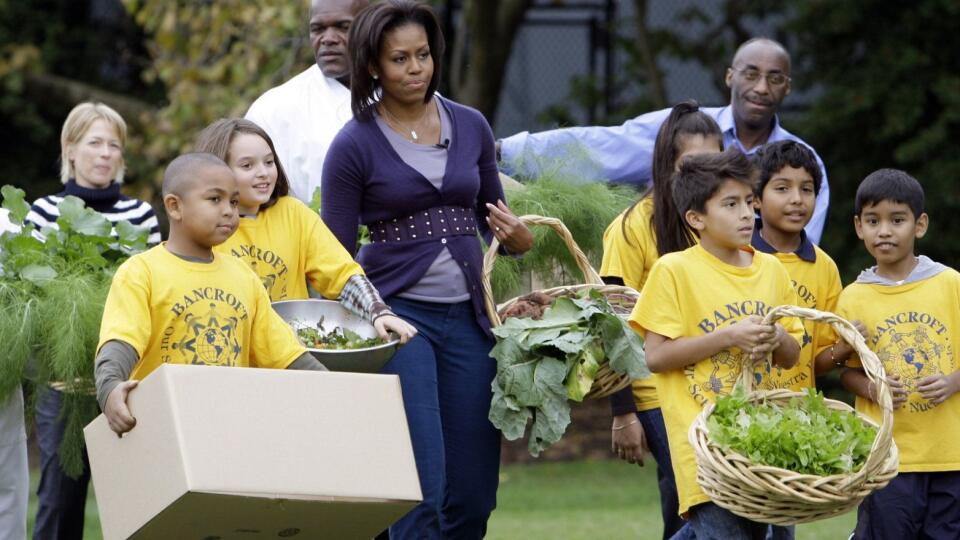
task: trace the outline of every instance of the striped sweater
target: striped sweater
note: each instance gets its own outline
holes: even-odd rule
[[[120,186],[115,183],[104,189],[92,189],[81,187],[72,178],[65,186],[65,191],[37,199],[32,206],[26,220],[41,229],[46,226],[57,228],[56,220],[59,216],[57,205],[68,195],[75,196],[83,200],[88,207],[100,213],[112,223],[125,220],[134,225],[149,228],[148,245],[158,244],[161,240],[158,219],[153,209],[147,202],[125,196],[120,193]]]

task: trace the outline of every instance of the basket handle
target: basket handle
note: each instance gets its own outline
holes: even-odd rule
[[[875,385],[882,414],[882,422],[872,446],[870,454],[863,468],[869,475],[882,468],[892,442],[893,416],[893,405],[891,389],[887,381],[885,370],[882,363],[877,356],[868,346],[864,338],[851,322],[832,313],[813,309],[787,305],[781,305],[770,310],[764,318],[764,324],[771,324],[784,317],[794,317],[819,323],[830,324],[836,333],[855,350],[859,357],[866,375]],[[741,381],[748,393],[752,390],[753,370],[753,362],[744,362],[744,371],[741,375]]]
[[[542,225],[551,228],[559,235],[574,258],[577,265],[583,274],[585,283],[590,284],[603,285],[603,281],[597,272],[591,265],[586,256],[576,243],[568,229],[559,219],[535,215],[523,215],[518,218],[526,225]],[[495,235],[484,256],[481,281],[486,312],[493,327],[501,326],[502,322],[498,314],[490,283],[490,278],[498,252],[500,244]]]

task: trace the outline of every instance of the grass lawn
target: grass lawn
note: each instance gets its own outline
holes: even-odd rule
[[[578,462],[507,466],[502,469],[497,509],[490,520],[487,538],[492,540],[583,539],[642,539],[659,540],[662,534],[654,466],[638,467],[615,461],[584,461]],[[854,512],[833,519],[797,526],[797,539],[821,540],[846,539],[855,522]],[[87,504],[84,540],[101,539],[99,522],[92,488]],[[36,505],[35,493],[39,470],[33,469],[28,531],[32,531]]]
[[[502,469],[497,508],[490,521],[487,538],[492,540],[533,539],[641,539],[660,540],[662,532],[654,466],[650,464],[642,468],[621,462],[597,461],[593,462],[553,463],[506,467]],[[820,540],[846,539],[855,524],[855,511],[842,516],[797,527],[797,539]]]

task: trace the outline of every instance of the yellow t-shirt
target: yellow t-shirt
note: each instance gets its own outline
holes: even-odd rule
[[[750,315],[765,315],[773,306],[796,303],[796,294],[786,270],[773,255],[755,252],[750,267],[737,267],[724,263],[705,250],[700,244],[682,251],[665,255],[654,265],[629,322],[642,336],[651,331],[672,339],[702,336],[728,326]],[[704,405],[731,391],[740,375],[745,357],[738,348],[721,351],[709,358],[694,360],[685,368],[658,373],[656,380],[659,396],[669,396],[660,403],[667,431],[672,463],[678,490],[679,510],[682,515],[692,506],[709,501],[696,482],[696,462],[694,452],[688,441],[687,432]],[[798,319],[781,319],[781,324],[800,343],[804,328]]]
[[[625,211],[612,221],[605,231],[603,238],[603,257],[600,272],[600,276],[620,277],[626,286],[641,291],[651,268],[659,257],[656,242],[655,234],[650,222],[653,212],[653,197],[644,197],[634,208],[626,220],[626,233],[629,239],[624,237],[624,219]],[[655,383],[655,374],[649,377],[634,380],[632,384],[633,397],[638,410],[643,411],[655,409],[660,406]]]
[[[778,252],[773,254],[785,267],[797,292],[797,305],[823,311],[834,312],[842,289],[839,271],[834,261],[819,247],[814,246],[815,261],[802,260],[796,253],[782,253]],[[798,391],[815,386],[815,356],[833,344],[836,338],[829,325],[803,321],[804,330],[798,362],[793,368],[785,369],[767,364],[758,367],[756,374],[756,388],[761,389],[785,388]]]
[[[286,196],[278,199],[275,205],[258,213],[255,218],[241,218],[238,230],[224,243],[214,248],[214,252],[234,255],[247,263],[258,275],[273,301],[288,299],[303,299],[309,297],[306,284],[308,279],[314,289],[326,298],[337,299],[349,278],[364,272],[324,224],[318,215],[294,197]]]
[[[948,375],[958,370],[955,343],[960,337],[960,273],[952,269],[946,269],[935,276],[915,282],[896,286],[854,283],[845,288],[839,298],[837,313],[847,319],[863,321],[868,330],[868,345],[878,356],[888,374],[897,374],[910,391],[906,405],[894,411],[894,439],[900,451],[900,472],[960,471],[960,395],[955,394],[939,405],[932,404],[915,390],[916,382],[923,377],[938,374]],[[880,422],[881,417],[880,407],[869,400],[857,397],[855,408]],[[859,359],[854,358],[847,364],[859,367]]]
[[[165,243],[132,257],[121,265],[114,276],[104,309],[98,348],[110,340],[120,340],[132,346],[140,358],[131,375],[131,379],[142,379],[163,363],[285,368],[305,352],[292,330],[271,307],[270,300],[258,278],[242,261],[230,256],[216,255],[211,264],[186,261],[169,252]]]

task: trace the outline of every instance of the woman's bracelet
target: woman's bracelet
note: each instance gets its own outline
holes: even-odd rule
[[[635,419],[631,422],[627,423],[620,426],[616,426],[612,427],[612,431],[618,431],[635,424],[639,422],[639,418],[633,418]]]

